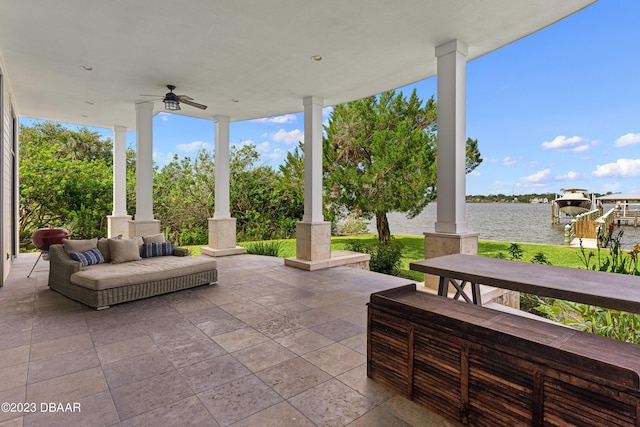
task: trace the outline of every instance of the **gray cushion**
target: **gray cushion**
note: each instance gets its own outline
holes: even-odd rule
[[[80,253],[88,251],[94,248],[97,248],[97,244],[98,240],[97,238],[92,238],[94,239],[78,240],[62,239],[62,241],[65,251],[68,254],[73,252]]]
[[[108,239],[104,238],[100,238],[97,243],[97,247],[100,251],[104,259],[104,262],[108,263],[111,262],[110,250],[109,245]],[[117,236],[110,239],[122,239],[122,235],[121,234]]]
[[[109,239],[109,246],[111,259],[111,263],[117,264],[118,263],[124,263],[130,261],[135,261],[141,259],[140,253],[139,240],[134,238],[135,239],[124,239],[120,240],[116,239]]]
[[[146,236],[142,236],[143,242],[144,243],[163,243],[166,241],[163,233],[159,233],[159,234],[150,235]]]

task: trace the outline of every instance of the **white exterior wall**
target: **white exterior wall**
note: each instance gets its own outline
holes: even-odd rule
[[[12,99],[3,61],[0,56],[0,155],[1,166],[0,177],[1,181],[0,202],[0,221],[2,229],[0,231],[0,271],[1,285],[3,284],[11,268],[12,257],[17,254],[17,239],[13,239],[17,234],[17,198],[14,204],[12,198],[17,197],[17,179],[14,179],[14,173],[17,177],[17,141],[14,148],[13,133],[18,134],[17,111],[13,109]],[[15,116],[15,121],[12,115],[12,111]]]

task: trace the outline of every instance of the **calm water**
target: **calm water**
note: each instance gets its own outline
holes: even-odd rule
[[[564,245],[564,226],[570,222],[570,218],[561,218],[561,224],[551,225],[551,204],[541,204],[517,203],[512,204],[484,203],[466,204],[466,209],[469,231],[478,232],[480,239],[513,242],[522,242],[560,245]],[[434,231],[436,216],[436,204],[432,203],[416,218],[408,219],[403,214],[393,213],[388,215],[391,232],[395,234],[421,235],[425,232]],[[624,234],[622,240],[623,247],[630,248],[636,243],[640,243],[640,227],[624,226]],[[369,226],[372,232],[376,232],[375,221]],[[612,206],[605,206],[603,211],[607,212]]]

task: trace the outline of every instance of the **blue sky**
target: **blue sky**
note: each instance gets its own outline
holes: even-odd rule
[[[484,162],[467,177],[467,194],[518,194],[552,192],[559,193],[561,188],[582,187],[598,193],[615,192],[640,193],[640,24],[640,0],[601,0],[594,5],[552,26],[504,48],[468,63],[467,68],[467,135],[478,140]],[[230,136],[232,145],[252,143],[256,146],[263,163],[275,166],[303,139],[303,115],[299,113],[265,119],[231,123]],[[194,157],[200,148],[213,149],[214,122],[160,112],[154,119],[154,161],[161,167],[175,155]],[[432,78],[401,89],[406,95],[415,87],[422,98],[427,99],[436,92],[436,79]],[[129,133],[128,143],[134,145],[136,135]],[[111,138],[111,130],[95,129]],[[330,110],[325,108],[325,121]]]

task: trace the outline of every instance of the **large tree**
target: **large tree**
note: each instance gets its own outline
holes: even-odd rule
[[[338,207],[343,207],[367,217],[375,217],[379,240],[382,245],[388,245],[391,235],[386,214],[394,211],[405,213],[411,218],[419,214],[436,195],[436,104],[432,96],[424,104],[414,90],[408,98],[394,91],[335,106],[325,127],[324,154],[325,187],[332,203]],[[467,139],[466,168],[468,173],[482,162],[476,140]]]
[[[25,242],[35,229],[48,226],[63,226],[69,229],[76,238],[106,234],[105,217],[112,211],[112,168],[111,139],[101,139],[99,134],[84,128],[73,130],[63,127],[60,123],[46,122],[38,122],[31,126],[20,126],[20,234]]]

